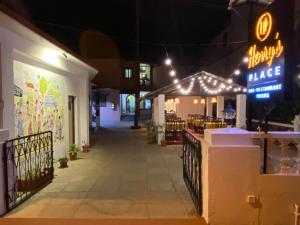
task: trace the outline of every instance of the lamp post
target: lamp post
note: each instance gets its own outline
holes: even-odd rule
[[[135,106],[134,125],[130,127],[133,129],[138,129],[140,128],[139,123],[140,105],[140,66],[139,59],[140,61],[140,56],[139,51],[140,53],[139,45],[140,33],[139,35],[140,29],[140,0],[136,0],[135,9],[136,7],[136,53],[137,69],[136,76],[135,95]]]

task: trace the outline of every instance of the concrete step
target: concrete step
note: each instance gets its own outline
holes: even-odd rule
[[[4,218],[0,220],[0,224],[3,225],[207,225],[203,218],[195,219],[60,219],[54,218],[56,219],[44,218],[33,219],[23,218]]]

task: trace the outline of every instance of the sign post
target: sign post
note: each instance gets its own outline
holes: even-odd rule
[[[264,122],[264,132],[268,133],[268,117],[277,104],[290,99],[292,94],[292,79],[295,67],[293,55],[294,7],[294,0],[276,0],[270,7],[257,17],[252,28],[250,31],[251,42],[248,51],[247,85],[247,97],[252,105],[260,108],[260,126],[263,120]],[[264,141],[264,160],[267,158],[267,138]],[[264,172],[266,172],[266,162],[264,161]]]

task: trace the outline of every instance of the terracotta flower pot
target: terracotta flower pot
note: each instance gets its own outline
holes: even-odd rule
[[[84,153],[90,152],[89,151],[89,145],[83,145],[82,148]]]
[[[60,164],[59,168],[66,168],[69,166],[67,165],[68,161],[66,159],[65,161],[61,161],[59,162]]]
[[[74,154],[69,154],[70,161],[71,160],[76,160],[77,158],[77,153],[72,153]]]

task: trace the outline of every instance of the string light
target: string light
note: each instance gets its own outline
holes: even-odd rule
[[[238,69],[237,68],[234,72],[235,75],[240,75],[241,73],[242,72]]]
[[[229,91],[233,89],[234,92],[242,92],[246,93],[247,89],[233,83],[233,78],[241,74],[241,70],[237,68],[241,65],[242,62],[246,63],[250,60],[249,59],[248,57],[244,57],[241,62],[234,71],[225,82],[221,79],[217,78],[206,73],[205,75],[200,75],[197,77],[192,77],[190,81],[189,85],[187,88],[183,88],[181,84],[179,84],[180,80],[176,78],[176,72],[173,68],[172,64],[172,60],[169,58],[165,59],[165,64],[171,67],[170,68],[169,74],[173,79],[173,83],[177,85],[176,87],[182,94],[186,95],[190,93],[194,86],[194,82],[197,78],[198,79],[200,87],[207,93],[211,95],[214,95],[222,93],[224,91]]]
[[[172,64],[172,60],[169,58],[168,57],[165,61],[165,63],[168,67],[169,66]]]
[[[173,68],[169,73],[171,77],[174,77],[176,74],[176,72]]]
[[[249,61],[249,58],[247,56],[243,58],[243,62],[246,63],[250,62]]]

